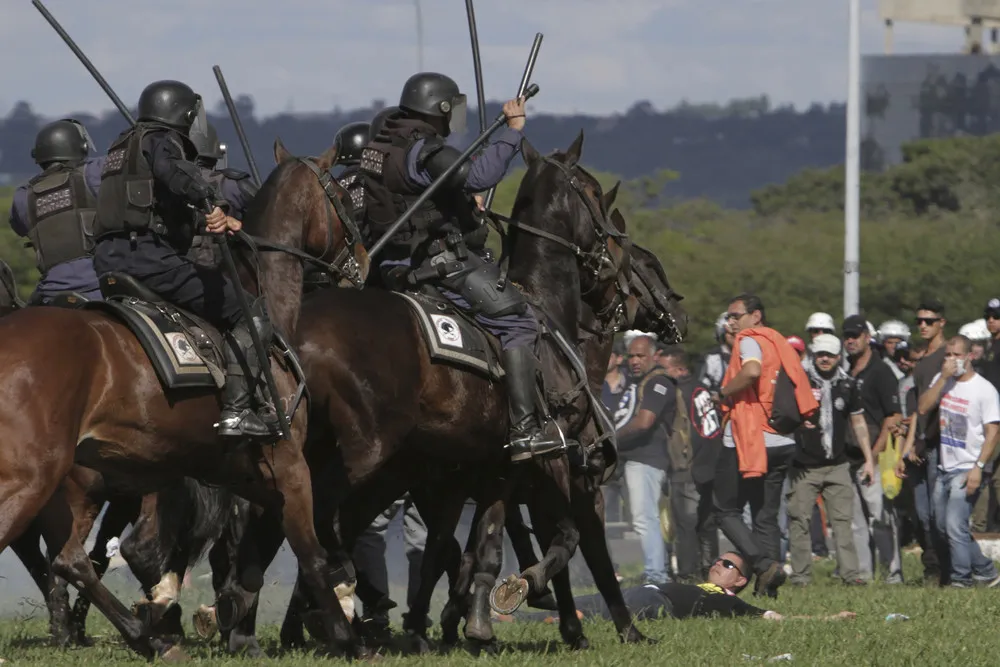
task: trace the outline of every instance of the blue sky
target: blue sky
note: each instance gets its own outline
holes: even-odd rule
[[[487,99],[500,99],[514,93],[535,32],[545,35],[534,79],[543,89],[532,108],[557,113],[622,111],[643,98],[664,109],[681,101],[708,102],[767,93],[774,102],[799,105],[845,99],[848,0],[480,0],[476,4]],[[130,106],[146,83],[161,78],[183,79],[202,93],[211,108],[220,98],[210,67],[220,65],[234,94],[251,94],[260,113],[323,111],[361,106],[378,97],[392,102],[406,77],[418,69],[414,0],[93,0],[47,0],[46,5]],[[28,0],[0,0],[0,60],[3,64],[0,116],[22,98],[46,116],[111,109],[111,103]],[[470,51],[463,0],[419,0],[424,24],[424,69],[448,72],[475,98]],[[960,29],[901,24],[896,31],[896,52],[958,52],[964,39]],[[881,53],[883,32],[874,0],[863,0],[862,47],[865,53]]]

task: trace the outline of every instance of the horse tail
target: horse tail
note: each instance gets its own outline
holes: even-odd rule
[[[220,535],[232,510],[235,496],[227,490],[202,484],[190,478],[184,478],[182,482],[160,491],[157,501],[157,514],[159,553],[161,560],[162,571],[168,570],[172,556],[183,555],[188,569],[200,561]]]

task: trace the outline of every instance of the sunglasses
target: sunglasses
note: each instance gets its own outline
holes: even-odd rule
[[[726,320],[737,320],[748,314],[747,312],[735,313],[730,312],[726,314]]]
[[[925,318],[919,317],[915,319],[915,320],[918,325],[922,325],[921,324],[929,326],[940,321],[942,318]]]
[[[725,569],[730,570],[736,570],[741,576],[745,576],[745,575],[734,562],[726,558],[719,558],[714,562],[721,564]]]
[[[984,312],[984,318],[988,320],[991,319],[1000,320],[1000,311],[995,311],[989,310]]]

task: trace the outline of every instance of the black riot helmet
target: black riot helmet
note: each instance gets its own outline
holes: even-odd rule
[[[353,122],[342,127],[337,133],[334,141],[337,152],[337,163],[347,165],[355,165],[360,163],[362,151],[370,140],[370,124],[362,122]]]
[[[397,106],[383,108],[373,119],[370,125],[370,136],[372,140],[381,132],[388,117],[392,115],[400,112],[400,108]]]
[[[83,161],[88,155],[93,143],[85,127],[78,121],[74,119],[62,119],[44,126],[36,137],[35,144],[31,152],[32,157],[38,165],[43,166],[56,162],[64,162],[75,164]]]
[[[206,123],[204,131],[199,127],[192,127],[189,133],[189,137],[197,149],[198,153],[197,161],[205,166],[209,168],[216,168],[217,162],[225,157],[225,150],[219,140],[216,128],[210,123]]]
[[[446,133],[464,133],[467,107],[466,96],[461,93],[456,82],[451,78],[439,73],[422,72],[411,76],[404,85],[400,100],[399,107],[406,112],[445,120]]]
[[[191,130],[195,125],[197,130],[204,132],[207,122],[201,96],[184,83],[172,80],[161,80],[149,84],[141,93],[138,104],[138,120],[160,122],[184,132]]]

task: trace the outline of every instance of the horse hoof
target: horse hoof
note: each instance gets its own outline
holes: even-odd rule
[[[263,653],[255,636],[251,636],[241,635],[233,631],[229,637],[228,647],[228,652],[234,655],[240,653],[247,657],[256,659],[262,657]]]
[[[489,602],[492,609],[497,613],[503,615],[513,614],[526,600],[529,592],[529,585],[526,579],[519,578],[512,574],[494,588],[490,595]]]
[[[247,615],[247,607],[243,597],[236,593],[225,593],[217,599],[215,609],[216,621],[219,629],[224,632],[228,632],[234,629],[239,622]]]
[[[432,650],[432,648],[427,637],[424,635],[417,633],[409,633],[409,637],[411,652],[420,655],[424,655],[429,654]]]
[[[658,644],[657,640],[647,637],[637,630],[634,626],[630,626],[626,632],[621,635],[622,643],[633,644],[643,643],[650,644]]]
[[[590,647],[589,641],[586,637],[581,635],[566,642],[568,646],[571,650],[588,650]]]
[[[205,641],[209,641],[214,637],[218,630],[218,625],[214,608],[205,605],[201,605],[198,609],[192,616],[192,624],[198,637]]]

